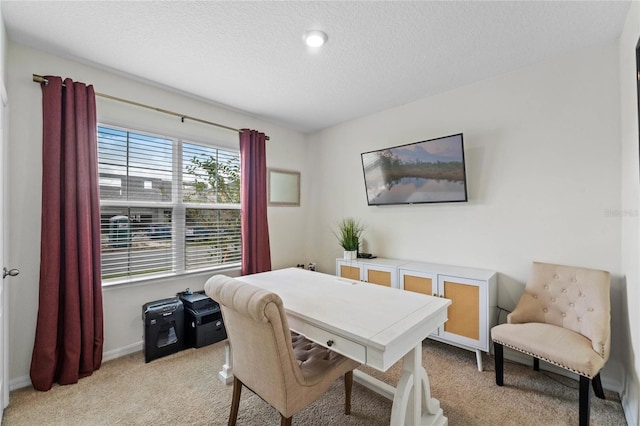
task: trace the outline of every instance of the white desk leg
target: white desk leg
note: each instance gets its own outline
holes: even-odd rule
[[[444,416],[438,400],[431,397],[429,379],[426,371],[422,365],[422,348],[421,343],[403,357],[403,373],[397,386],[392,406],[391,425],[448,425],[448,419]]]
[[[482,352],[478,349],[476,349],[476,355],[477,361],[478,371],[482,372],[483,370]]]
[[[219,379],[224,383],[228,385],[233,381],[232,365],[231,348],[228,339],[225,345],[225,363],[222,367],[222,369],[219,373]]]

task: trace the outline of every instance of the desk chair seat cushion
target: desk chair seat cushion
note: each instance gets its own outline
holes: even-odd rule
[[[356,368],[359,364],[332,351],[323,346],[313,342],[301,335],[291,331],[292,337],[292,345],[297,362],[307,383],[315,383],[322,379],[328,369],[332,369],[342,363],[351,364],[352,368]]]
[[[541,323],[527,323],[523,324],[502,324],[491,329],[492,340],[500,344],[543,360],[591,379],[596,375],[604,365],[605,359],[593,350],[591,340],[580,334],[571,330],[553,325]]]
[[[290,417],[317,399],[339,378],[357,367],[359,363],[313,343],[301,336],[292,338],[282,300],[278,295],[266,290],[223,275],[217,275],[210,278],[205,285],[206,294],[220,304],[227,332],[231,343],[234,375],[246,386],[275,408],[285,417]]]

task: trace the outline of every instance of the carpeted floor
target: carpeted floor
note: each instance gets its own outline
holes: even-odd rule
[[[20,425],[227,425],[232,388],[221,383],[217,376],[224,359],[224,346],[223,342],[198,349],[189,349],[145,364],[142,353],[137,353],[104,363],[98,371],[74,385],[58,386],[47,392],[37,392],[30,387],[11,392],[9,406],[5,410],[2,425]],[[511,363],[505,364],[505,387],[496,387],[493,359],[484,355],[485,372],[478,372],[474,353],[427,339],[423,345],[424,364],[428,372],[433,396],[439,400],[450,425],[578,425],[578,381],[545,372],[535,372],[529,367]],[[372,426],[389,424],[392,402],[354,383],[351,417],[343,415],[344,392],[343,383],[339,379],[321,399],[293,417],[293,423],[299,425],[355,425]],[[279,414],[255,395],[243,389],[238,420],[239,425],[279,425]],[[626,425],[620,401],[616,393],[606,392],[607,400],[601,400],[592,394],[591,425]],[[395,386],[401,372],[399,363],[383,374],[361,366],[365,371]]]

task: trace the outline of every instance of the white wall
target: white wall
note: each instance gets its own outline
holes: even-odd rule
[[[309,156],[314,158],[311,212],[314,232],[308,249],[321,271],[335,273],[335,258],[342,252],[330,230],[342,216],[355,216],[365,224],[366,250],[382,257],[418,260],[491,269],[499,271],[499,306],[512,310],[521,294],[533,260],[603,269],[612,272],[613,354],[603,374],[604,386],[619,387],[623,380],[619,362],[621,349],[628,345],[628,318],[621,313],[622,271],[620,261],[620,163],[620,117],[618,55],[617,43],[531,67],[324,130],[310,138]],[[362,152],[458,133],[464,133],[469,195],[469,203],[367,207],[360,156]]]
[[[621,351],[623,362],[628,368],[623,385],[622,400],[629,425],[639,424],[640,418],[640,315],[638,308],[640,304],[640,224],[640,170],[639,166],[640,156],[639,149],[637,88],[635,51],[640,35],[640,3],[632,1],[620,43],[620,86],[621,108],[621,142],[622,150],[621,179],[622,201],[621,215],[622,237],[622,270],[624,274],[622,285],[624,289],[621,308],[624,316],[628,316],[629,327],[623,327],[624,338],[629,342]]]
[[[303,134],[264,122],[242,114],[120,76],[9,42],[8,71],[8,91],[12,102],[10,119],[9,222],[10,226],[8,263],[22,272],[12,284],[10,322],[10,376],[13,388],[24,383],[28,375],[35,331],[38,295],[42,144],[41,90],[38,84],[32,82],[32,74],[57,75],[94,85],[96,91],[238,128],[250,127],[264,132],[272,138],[267,144],[267,166],[301,171],[303,189],[308,187],[308,174],[306,170],[306,142]],[[104,288],[105,354],[107,359],[135,349],[141,349],[142,333],[141,307],[144,303],[171,296],[188,287],[194,290],[202,289],[211,272],[182,278],[159,280],[137,284]],[[98,120],[103,123],[122,125],[155,132],[165,132],[201,142],[209,142],[238,149],[238,133],[192,122],[181,123],[178,118],[108,100],[98,98]],[[303,238],[298,237],[305,232],[308,209],[306,191],[302,193],[301,207],[269,207],[269,216],[273,268],[279,268],[309,262],[304,256]]]

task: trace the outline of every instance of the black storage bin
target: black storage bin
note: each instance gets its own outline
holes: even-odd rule
[[[172,354],[184,349],[184,309],[182,301],[176,297],[146,303],[142,308],[142,312],[144,327],[144,345],[143,352],[147,363],[153,360],[167,355]]]
[[[204,292],[197,292],[192,294],[186,293],[179,293],[179,296],[182,301],[184,306],[185,326],[185,346],[190,347],[198,348],[226,339],[227,337],[220,309],[219,304],[204,294]]]

